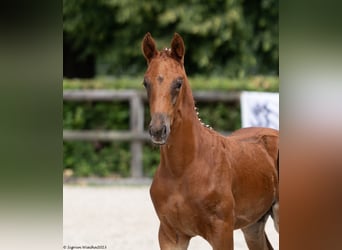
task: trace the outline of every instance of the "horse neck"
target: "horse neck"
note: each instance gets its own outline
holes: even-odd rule
[[[161,166],[165,168],[170,174],[176,176],[180,176],[185,170],[187,165],[194,159],[198,140],[198,135],[201,125],[198,119],[191,90],[189,85],[187,82],[184,86],[185,88],[175,115],[174,121],[171,127],[171,131],[166,145],[161,146]]]

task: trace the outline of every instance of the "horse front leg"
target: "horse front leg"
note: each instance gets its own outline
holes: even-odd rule
[[[186,250],[188,247],[190,239],[190,237],[178,233],[168,226],[162,223],[161,222],[159,229],[159,235],[158,233],[160,249],[163,250]]]
[[[217,220],[212,224],[210,231],[208,235],[208,237],[206,237],[207,240],[213,248],[213,250],[232,250],[234,249],[233,240],[233,221],[231,220],[227,221]]]
[[[265,225],[267,221],[267,217],[270,215],[266,214],[258,221],[253,224],[241,229],[244,235],[247,244],[250,250],[272,250],[274,249],[271,244],[265,232]]]

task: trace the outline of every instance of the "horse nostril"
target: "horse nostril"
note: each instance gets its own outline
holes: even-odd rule
[[[148,131],[151,136],[152,134],[152,126],[150,124],[149,127]]]
[[[166,125],[163,125],[161,132],[161,135],[166,135],[167,128]]]

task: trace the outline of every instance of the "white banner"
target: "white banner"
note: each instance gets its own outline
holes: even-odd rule
[[[279,130],[279,93],[255,92],[242,92],[240,99],[241,103],[241,107],[242,127],[266,127],[273,128]]]

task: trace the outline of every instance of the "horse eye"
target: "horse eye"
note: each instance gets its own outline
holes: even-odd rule
[[[182,79],[178,79],[176,82],[175,87],[178,91],[181,87],[183,82],[183,80]]]
[[[144,80],[143,83],[143,85],[146,89],[148,87],[148,83]]]

